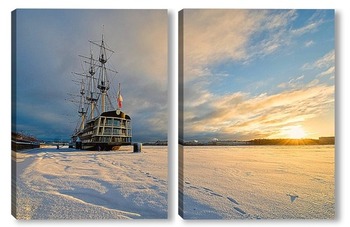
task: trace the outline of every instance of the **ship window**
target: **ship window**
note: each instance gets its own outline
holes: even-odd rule
[[[106,125],[110,126],[111,124],[112,126],[112,119],[111,118],[107,118]]]
[[[112,131],[111,128],[105,128],[104,133],[104,135],[111,135]]]
[[[114,126],[115,126],[119,127],[120,125],[120,121],[118,119],[114,119]]]
[[[115,129],[114,127],[113,131],[113,135],[118,135],[119,133],[118,134],[118,129]]]

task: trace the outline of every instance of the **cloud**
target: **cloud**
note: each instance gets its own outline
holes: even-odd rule
[[[262,29],[275,30],[279,30],[279,29],[287,26],[292,21],[296,19],[297,18],[297,14],[296,10],[279,10],[281,11],[275,10],[277,11],[269,11],[272,13],[268,13],[268,11],[265,11],[266,16],[265,17],[263,20],[262,25],[265,27]]]
[[[307,63],[302,66],[302,69],[306,70],[307,69],[324,68],[329,67],[333,65],[334,65],[335,59],[335,53],[334,49],[333,49],[320,58],[315,61],[311,63]]]
[[[300,28],[295,29],[291,30],[291,32],[293,35],[297,35],[298,36],[302,35],[306,33],[308,33],[315,30],[322,22],[323,21],[318,21],[316,22],[312,22]]]
[[[332,66],[330,67],[326,70],[317,75],[317,77],[323,77],[329,75],[331,75],[331,77],[334,77],[335,67],[336,66]]]
[[[253,40],[247,48],[249,49],[249,55],[247,60],[258,57],[259,58],[266,56],[275,52],[281,48],[290,44],[291,38],[289,28],[291,23],[297,18],[297,14],[296,10],[264,10],[264,17],[258,18],[260,23],[258,27],[255,28],[255,31],[251,38]]]
[[[304,46],[305,44],[305,47],[309,47],[313,45],[314,45],[314,41],[312,40],[308,40],[310,41],[305,42]]]
[[[237,60],[246,58],[247,54],[245,48],[244,48],[247,43],[249,35],[253,32],[253,28],[257,26],[259,21],[259,15],[252,16],[249,11],[241,10],[184,10],[184,48],[185,68],[186,79],[203,75],[204,70],[210,63],[219,61],[225,59]],[[241,26],[243,24],[246,26]]]
[[[200,91],[201,94],[206,93],[206,97],[212,97],[201,104],[198,101],[189,97],[185,105],[185,138],[189,140],[192,139],[200,139],[208,135],[212,136],[216,135],[222,139],[249,139],[257,137],[255,136],[272,137],[278,135],[280,128],[287,126],[301,123],[316,116],[329,107],[329,105],[334,103],[334,86],[319,85],[312,87],[306,87],[294,90],[287,90],[278,94],[268,95],[264,93],[257,96],[251,96],[250,94],[238,92],[220,96],[212,94],[207,91]]]
[[[335,58],[335,52],[336,51],[332,50],[314,63],[313,66],[319,68],[327,67],[333,64],[334,64]]]
[[[46,137],[59,135],[66,138],[72,133],[78,119],[77,107],[68,101],[69,97],[67,93],[79,94],[79,86],[71,80],[80,80],[82,77],[73,77],[70,72],[82,72],[81,58],[77,55],[88,56],[92,47],[95,57],[100,51],[94,46],[90,46],[89,40],[100,42],[103,32],[106,44],[116,52],[108,61],[108,67],[117,70],[119,74],[113,75],[109,74],[111,83],[110,98],[115,106],[115,95],[118,83],[122,83],[122,92],[124,100],[123,109],[133,119],[133,134],[138,140],[142,140],[143,135],[147,135],[147,139],[157,140],[157,137],[166,138],[167,128],[167,85],[168,73],[167,68],[168,42],[167,14],[166,10],[18,10],[17,15],[17,51],[16,55],[17,69],[17,82],[15,86],[17,90],[17,103],[18,127],[35,128],[46,130]],[[51,121],[56,127],[48,127],[46,123]],[[31,111],[29,117],[24,113]],[[61,122],[70,122],[65,124]]]
[[[327,76],[329,76],[329,79],[333,79],[334,78],[335,70],[335,53],[334,49],[333,49],[318,59],[313,62],[304,64],[301,69],[304,70],[318,70],[322,69],[323,71],[317,74],[316,78],[321,78]]]
[[[305,76],[303,75],[300,76],[296,78],[292,78],[287,82],[282,83],[278,85],[277,86],[277,87],[282,88],[294,88],[303,86],[302,80],[303,80]]]
[[[249,63],[252,59],[259,58],[272,54],[291,43],[291,39],[299,32],[293,35],[290,25],[298,16],[296,10],[226,10],[212,9],[210,10],[184,10],[184,24],[183,28],[184,32],[184,72],[186,81],[209,74],[214,74],[211,71],[213,66],[221,62],[230,62]]]

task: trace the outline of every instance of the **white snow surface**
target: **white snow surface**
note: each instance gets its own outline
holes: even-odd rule
[[[27,150],[23,152],[12,152],[12,161],[16,168],[15,176],[16,190],[12,196],[16,196],[13,205],[17,219],[162,219],[167,218],[167,147],[161,146],[143,146],[142,153],[132,153],[132,146],[124,146],[118,151],[81,151],[67,148],[63,149],[50,148]]]
[[[185,219],[335,219],[335,153],[334,146],[324,146],[240,146],[226,147],[208,146],[204,147],[190,146],[183,147],[183,169],[181,173],[183,178],[180,188],[179,200],[184,204],[178,209]]]

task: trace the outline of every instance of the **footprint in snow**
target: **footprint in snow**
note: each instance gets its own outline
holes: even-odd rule
[[[223,197],[223,196],[219,194],[214,192],[210,192],[210,195],[221,197]]]
[[[235,210],[242,215],[245,215],[247,213],[241,209],[237,207],[234,207]]]
[[[291,202],[292,203],[300,196],[296,195],[287,194],[288,197],[289,195]]]
[[[227,199],[234,203],[234,204],[239,205],[239,203],[234,199],[230,197],[227,197]]]

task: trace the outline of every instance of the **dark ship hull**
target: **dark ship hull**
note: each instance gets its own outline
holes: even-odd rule
[[[125,145],[131,145],[132,141],[132,137],[131,120],[129,116],[124,113],[120,111],[119,114],[115,111],[109,111],[103,113],[99,116],[93,119],[86,122],[84,129],[74,134],[72,138],[73,142],[73,146],[77,149],[88,150],[118,150],[120,146]]]

